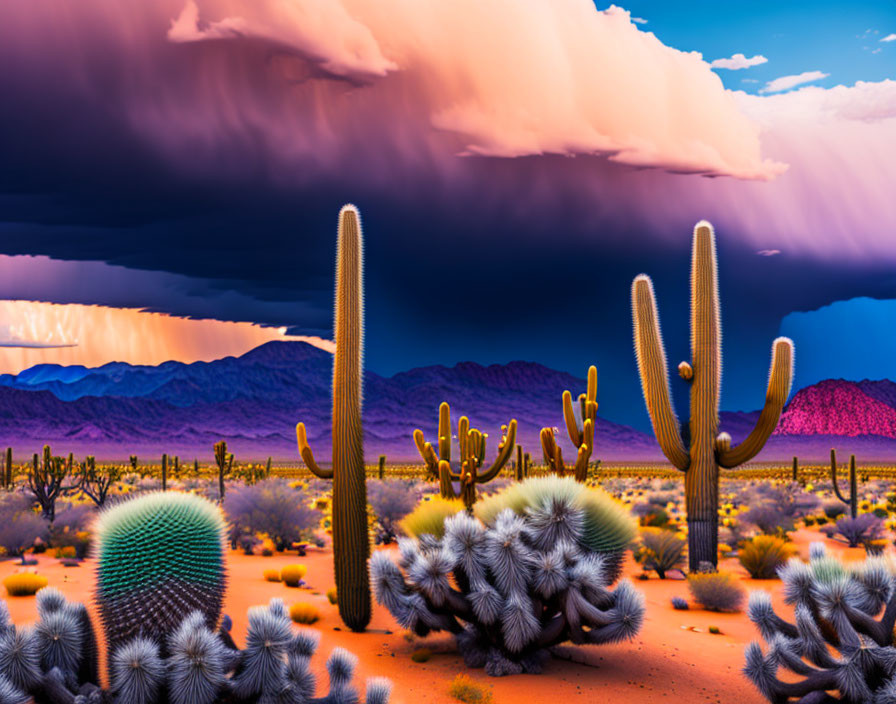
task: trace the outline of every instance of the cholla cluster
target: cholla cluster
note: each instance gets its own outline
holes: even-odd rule
[[[644,610],[643,597],[625,580],[612,592],[608,586],[617,578],[623,550],[635,535],[634,522],[606,494],[588,489],[570,478],[544,477],[518,484],[477,504],[476,517],[462,511],[444,521],[444,536],[427,534],[399,541],[398,565],[384,552],[375,553],[370,564],[376,599],[387,608],[402,626],[422,636],[432,631],[452,632],[468,667],[484,667],[489,675],[539,672],[550,647],[569,640],[580,645],[614,642],[632,638],[641,627]]]
[[[132,639],[109,653],[110,688],[104,691],[99,682],[97,642],[84,605],[67,602],[58,590],[47,588],[38,593],[39,622],[32,628],[18,628],[11,623],[5,602],[0,602],[0,704],[25,704],[32,701],[59,704],[154,704],[161,701],[170,704],[299,704],[324,701],[330,704],[355,704],[360,698],[351,681],[357,658],[342,649],[334,649],[327,663],[331,690],[325,699],[314,699],[315,679],[308,664],[320,637],[315,631],[294,632],[282,601],[275,599],[267,606],[250,609],[246,649],[238,649],[225,629],[215,632],[207,628],[205,616],[197,611],[188,616],[164,644],[142,636]],[[366,704],[387,704],[391,687],[387,680],[373,679],[367,684]]]
[[[794,557],[780,571],[786,602],[794,606],[794,621],[788,621],[776,614],[769,595],[761,590],[750,596],[749,614],[768,646],[765,654],[755,641],[747,647],[744,672],[769,701],[778,704],[792,701],[807,704],[827,702],[846,702],[852,704],[896,704],[896,648],[894,644],[894,626],[896,622],[896,575],[892,561],[882,557],[872,557],[857,565],[846,565],[827,553],[822,543],[813,543],[808,564]],[[783,680],[777,677],[781,668],[792,673]]]

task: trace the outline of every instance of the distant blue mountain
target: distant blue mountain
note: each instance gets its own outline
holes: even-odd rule
[[[260,459],[270,455],[279,460],[296,460],[294,428],[299,419],[307,424],[310,439],[321,461],[329,459],[332,355],[303,342],[269,342],[241,356],[188,364],[170,361],[154,367],[114,363],[95,368],[38,365],[19,374],[0,376],[0,446],[12,446],[20,459],[49,442],[57,451],[120,459],[132,454],[157,456],[163,453],[210,458],[212,443],[224,438],[239,457]],[[418,460],[411,433],[421,427],[428,438],[435,438],[439,403],[449,401],[455,423],[465,413],[473,425],[490,434],[488,456],[493,456],[501,426],[514,417],[519,421],[518,442],[536,458],[540,458],[539,430],[545,426],[557,426],[565,456],[574,454],[563,427],[561,393],[568,388],[576,395],[586,387],[583,379],[530,362],[485,366],[465,361],[452,367],[432,366],[414,369],[386,378],[367,371],[364,380],[365,451],[370,459],[385,453],[393,460]],[[855,388],[856,409],[845,409],[844,418],[863,418],[869,429],[867,436],[851,428],[846,446],[825,426],[817,434],[775,434],[759,460],[781,459],[796,454],[804,458],[823,458],[833,444],[871,459],[896,456],[896,439],[876,436],[875,424],[886,408],[896,408],[896,383],[882,382],[841,382]],[[609,460],[663,461],[654,437],[611,421],[612,409],[600,408],[594,457]],[[738,442],[753,426],[759,413],[721,413],[721,426]],[[823,409],[826,386],[818,383],[814,397]],[[632,389],[632,403],[643,404],[639,389]]]

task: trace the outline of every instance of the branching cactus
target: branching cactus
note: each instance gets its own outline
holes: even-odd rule
[[[267,607],[253,607],[249,612],[246,648],[239,650],[228,633],[226,621],[220,630],[210,629],[202,612],[189,613],[165,642],[166,657],[156,639],[138,636],[110,649],[109,689],[102,689],[97,676],[97,645],[85,606],[67,602],[60,592],[48,587],[38,594],[38,622],[32,628],[19,628],[10,623],[5,602],[0,601],[0,701],[4,704],[82,704],[86,702],[126,704],[357,704],[360,695],[351,680],[358,660],[343,648],[334,649],[327,662],[330,690],[326,696],[315,699],[316,679],[309,662],[316,649],[320,636],[315,630],[294,631],[282,600],[273,599]],[[379,677],[367,680],[365,704],[388,704],[392,683]]]
[[[679,374],[690,386],[690,417],[686,441],[672,405],[665,354],[651,278],[642,274],[635,278],[632,288],[635,351],[644,395],[656,437],[663,452],[672,465],[685,473],[685,494],[688,529],[689,569],[696,572],[701,562],[717,565],[719,467],[732,468],[750,460],[760,451],[775,428],[790,391],[793,362],[793,344],[788,338],[778,338],[773,342],[771,368],[764,407],[755,427],[738,446],[732,448],[730,435],[719,432],[719,397],[721,382],[721,325],[715,241],[712,225],[702,220],[696,226],[693,239],[691,285],[691,339],[692,361],[679,364]]]
[[[439,479],[441,497],[449,500],[461,498],[468,509],[472,509],[477,499],[476,484],[486,483],[497,477],[512,455],[516,437],[517,421],[513,419],[501,428],[502,434],[496,459],[491,465],[483,469],[487,447],[487,435],[475,428],[471,428],[467,416],[462,416],[458,422],[457,434],[460,458],[456,471],[451,462],[451,434],[450,405],[445,401],[439,407],[438,452],[427,442],[421,429],[414,430],[414,440],[431,476]],[[454,482],[459,483],[459,492],[455,490]]]
[[[154,492],[118,505],[100,515],[96,527],[97,583],[96,598],[108,645],[113,649],[138,637],[147,638],[158,643],[163,652],[168,638],[192,611],[202,612],[208,628],[217,628],[226,582],[224,565],[226,526],[219,508],[207,500],[194,494]]]
[[[582,420],[581,429],[575,416],[571,394],[568,390],[563,392],[562,401],[564,418],[570,440],[577,449],[576,461],[571,471],[577,482],[585,482],[587,478],[588,464],[593,451],[597,409],[597,370],[594,365],[588,368],[586,393],[579,396],[580,415]],[[540,435],[546,466],[556,474],[563,476],[568,470],[563,460],[561,449],[557,443],[552,428],[542,428]]]
[[[849,496],[845,496],[841,491],[838,484],[837,469],[836,450],[831,448],[831,477],[834,493],[838,499],[849,507],[850,515],[851,519],[856,519],[858,512],[858,489],[856,461],[855,455],[850,455],[849,474],[850,491]]]
[[[626,580],[610,590],[619,573],[622,555],[637,531],[631,517],[602,491],[589,489],[570,478],[549,476],[518,483],[478,503],[474,516],[462,511],[445,521],[442,539],[426,534],[416,539],[400,539],[398,564],[385,552],[376,552],[370,562],[376,600],[387,608],[400,625],[423,637],[432,631],[452,632],[468,667],[485,667],[489,675],[539,672],[552,646],[568,641],[578,644],[596,644],[629,640],[640,630],[644,611],[643,597]]]
[[[894,644],[894,626],[896,622],[896,579],[892,562],[882,557],[870,557],[863,563],[846,565],[827,553],[823,543],[811,545],[809,564],[794,558],[778,572],[784,584],[785,601],[794,607],[793,620],[788,620],[775,613],[769,593],[760,591],[752,592],[749,604],[749,616],[757,626],[768,647],[764,654],[759,643],[753,642],[747,648],[744,672],[766,698],[774,704],[844,702],[851,704],[888,704],[896,701],[896,648]],[[789,672],[783,680],[777,676],[781,669]]]
[[[371,620],[370,584],[367,563],[370,552],[370,540],[367,523],[366,479],[364,460],[362,414],[363,283],[362,278],[362,234],[358,210],[353,205],[345,205],[340,212],[338,232],[334,334],[336,346],[332,390],[332,465],[328,470],[319,466],[309,445],[305,426],[300,421],[296,428],[299,453],[310,471],[320,478],[333,480],[333,536],[335,575],[340,616],[352,631],[363,631]]]

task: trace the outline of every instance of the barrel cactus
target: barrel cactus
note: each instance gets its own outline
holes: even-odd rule
[[[217,629],[226,584],[225,567],[225,540],[226,526],[220,510],[216,505],[197,495],[171,492],[156,492],[122,503],[100,515],[96,529],[97,582],[96,599],[108,646],[113,649],[138,637],[156,641],[164,653],[168,638],[193,611],[202,613],[207,628]]]
[[[776,613],[769,594],[762,591],[752,592],[749,603],[749,615],[769,647],[765,653],[757,641],[747,646],[744,673],[772,704],[842,702],[853,704],[891,704],[896,702],[896,648],[894,644],[894,626],[896,622],[896,568],[887,557],[870,557],[863,563],[845,564],[829,554],[820,542],[810,547],[810,560],[807,564],[794,557],[778,571],[784,587],[785,602],[794,607],[793,620],[786,619]],[[784,679],[779,679],[778,671],[788,671]]]
[[[578,644],[597,644],[631,639],[640,629],[644,611],[643,597],[625,580],[613,590],[609,588],[618,575],[623,553],[637,532],[633,520],[602,491],[590,489],[568,477],[551,476],[526,480],[478,503],[474,516],[462,511],[444,521],[444,536],[425,535],[399,541],[398,564],[384,552],[377,552],[370,561],[375,596],[402,626],[424,637],[433,630],[454,633],[460,651],[469,667],[484,667],[489,675],[539,672],[550,647],[568,641]]]

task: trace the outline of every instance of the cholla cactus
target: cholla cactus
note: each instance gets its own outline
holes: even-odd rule
[[[758,642],[751,643],[746,650],[745,673],[768,700],[774,703],[820,704],[826,702],[846,702],[852,704],[890,704],[896,701],[896,648],[893,643],[896,620],[896,575],[893,564],[883,557],[873,557],[860,564],[846,565],[828,554],[821,542],[811,545],[809,564],[793,557],[778,573],[784,583],[785,602],[794,606],[794,622],[789,622],[775,613],[769,595],[762,591],[752,592],[749,604],[749,614],[769,647],[764,655]],[[783,681],[777,677],[780,667],[793,673]]]
[[[475,517],[463,511],[446,520],[443,539],[430,535],[400,540],[398,565],[384,551],[375,554],[370,563],[376,598],[402,626],[422,636],[441,630],[453,633],[468,667],[485,667],[489,675],[539,672],[550,647],[566,641],[586,645],[631,639],[640,629],[644,612],[643,597],[625,580],[612,592],[608,587],[615,579],[622,553],[635,534],[635,526],[627,514],[601,491],[588,489],[570,478],[551,476],[521,482],[477,504]]]
[[[322,699],[314,698],[315,678],[308,664],[318,644],[319,634],[314,631],[294,631],[283,603],[276,598],[267,606],[250,609],[246,649],[238,650],[224,627],[216,633],[208,628],[204,613],[192,612],[167,641],[168,657],[162,657],[157,641],[138,636],[110,652],[110,689],[102,690],[96,677],[96,646],[84,605],[70,603],[57,591],[48,587],[38,594],[39,622],[32,628],[17,628],[10,623],[5,603],[0,600],[0,700],[1,704],[109,702],[117,704],[309,704],[320,701],[329,704],[355,704],[360,698],[351,681],[357,658],[342,649],[334,649],[327,663],[331,692]],[[366,704],[387,704],[392,685],[386,680],[375,678],[367,681]]]

